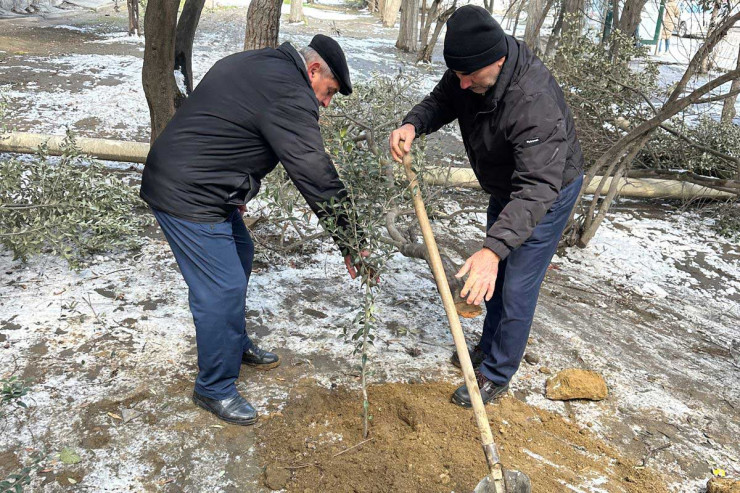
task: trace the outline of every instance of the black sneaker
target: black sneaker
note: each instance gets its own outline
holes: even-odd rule
[[[477,368],[483,361],[486,357],[486,353],[477,345],[476,345],[471,352],[469,349],[469,354],[474,368]],[[457,351],[453,351],[450,361],[455,367],[461,368],[461,364],[458,356]]]
[[[237,394],[231,397],[221,400],[212,399],[204,396],[194,391],[192,398],[193,402],[198,406],[209,411],[224,421],[233,424],[245,426],[254,424],[257,420],[258,414],[251,404],[244,399],[241,395]]]
[[[280,365],[280,359],[278,355],[274,353],[261,349],[253,344],[251,348],[243,353],[242,358],[242,363],[256,368],[260,370],[270,370]]]
[[[479,369],[475,369],[475,373],[477,381],[481,394],[484,405],[493,400],[502,397],[508,390],[508,384],[501,386],[496,384],[484,376]],[[469,409],[472,405],[468,391],[467,386],[464,384],[456,390],[451,397],[451,401],[456,404]]]

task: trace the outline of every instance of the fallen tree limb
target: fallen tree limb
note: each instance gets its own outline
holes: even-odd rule
[[[627,178],[621,178],[617,186],[620,195],[624,197],[647,198],[665,198],[688,199],[701,198],[724,199],[737,197],[740,182],[733,180],[717,180],[691,173],[671,172],[654,172],[656,177],[640,177],[641,171],[631,171]],[[149,149],[149,144],[145,143],[78,137],[75,142],[82,152],[98,159],[136,163],[144,163]],[[14,132],[0,134],[0,152],[23,153],[35,153],[41,145],[45,144],[50,155],[58,155],[64,152],[62,145],[65,136]],[[424,182],[433,185],[447,185],[471,188],[481,188],[472,168],[429,168],[424,175]],[[603,177],[596,175],[584,193],[593,194]],[[607,176],[605,185],[608,189],[612,179]]]
[[[732,180],[719,180],[690,173],[677,172],[645,171],[636,170],[630,172],[628,176],[620,178],[617,187],[619,195],[624,197],[645,198],[666,198],[683,199],[704,198],[719,199],[736,198],[740,192],[740,182]],[[451,168],[453,169],[427,170],[424,178],[427,183],[434,185],[446,185],[480,189],[480,185],[472,169],[466,168]],[[586,189],[585,194],[594,194],[603,178],[605,188],[610,189],[612,178],[596,175]]]

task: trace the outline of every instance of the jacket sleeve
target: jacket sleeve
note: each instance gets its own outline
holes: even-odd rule
[[[302,103],[300,94],[292,98],[284,98],[276,103],[266,112],[262,116],[260,124],[260,132],[282,164],[288,175],[308,204],[323,224],[328,212],[322,208],[322,204],[327,203],[332,199],[338,202],[346,198],[347,192],[329,156],[325,151],[318,121],[318,107],[314,108]],[[334,236],[334,240],[345,256],[354,250]],[[346,215],[341,215],[337,218],[337,225],[342,228],[346,228],[350,225]]]
[[[457,83],[457,78],[452,71],[447,70],[440,81],[435,87],[431,93],[415,106],[412,109],[403,120],[402,124],[411,123],[415,127],[416,135],[429,134],[434,132],[443,126],[451,122],[457,118],[452,93]]]
[[[512,178],[513,189],[510,202],[506,205],[488,232],[483,245],[498,255],[502,259],[506,258],[513,249],[519,246],[530,237],[534,229],[555,201],[561,189],[567,151],[567,140],[565,122],[561,111],[553,97],[544,92],[533,96],[523,97],[509,112],[511,121],[507,122],[507,139],[513,148],[515,168]]]

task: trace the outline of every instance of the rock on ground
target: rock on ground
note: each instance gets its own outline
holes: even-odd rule
[[[553,400],[565,400],[578,399],[601,400],[608,396],[608,391],[606,383],[602,376],[595,372],[587,370],[577,369],[567,369],[560,372],[552,378],[548,379],[546,386],[546,398]]]
[[[707,493],[740,493],[740,480],[736,480],[731,478],[724,478],[714,477],[709,480],[707,484]]]
[[[276,465],[271,464],[266,467],[264,482],[267,487],[274,491],[284,489],[288,482],[291,478],[291,474],[289,470]]]

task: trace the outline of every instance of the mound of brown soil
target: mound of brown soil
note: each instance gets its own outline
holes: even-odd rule
[[[278,467],[292,473],[284,487],[291,492],[469,492],[487,472],[472,411],[459,408],[448,401],[455,387],[447,383],[417,384],[386,384],[369,387],[371,419],[369,440],[362,440],[361,393],[340,388],[326,390],[305,379],[294,389],[284,409],[263,419],[256,429],[260,445],[259,454],[272,479]],[[509,396],[486,408],[504,465],[527,473],[532,478],[533,492],[554,492],[570,490],[569,485],[584,491],[597,486],[601,491],[653,493],[667,491],[661,476],[654,470],[639,468],[593,436],[589,431],[548,412],[533,408]]]
[[[546,386],[546,398],[554,400],[587,399],[596,401],[604,399],[608,394],[608,388],[602,376],[595,372],[587,370],[577,369],[566,369],[561,371],[555,376],[548,380]]]

